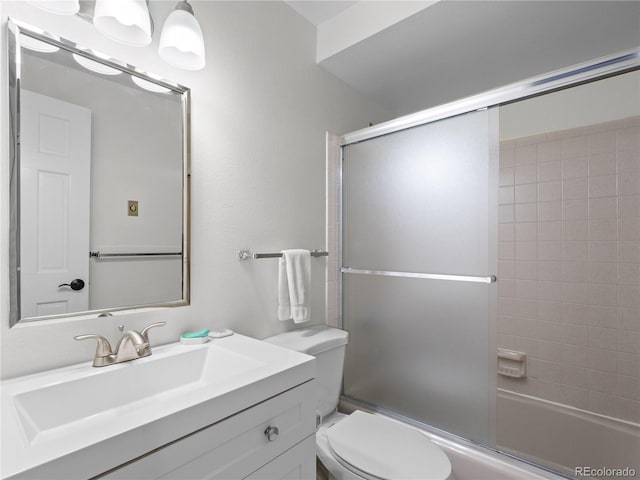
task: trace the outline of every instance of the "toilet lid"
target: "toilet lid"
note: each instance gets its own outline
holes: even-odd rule
[[[374,415],[359,411],[355,411],[346,418],[327,429],[328,443],[333,453],[343,461],[370,476],[387,480],[412,479],[429,480],[433,479],[444,480],[451,476],[451,465],[445,453],[431,442],[427,436],[414,429],[378,415]]]

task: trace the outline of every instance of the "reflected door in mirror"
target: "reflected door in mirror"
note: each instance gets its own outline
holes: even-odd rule
[[[9,108],[11,127],[9,196],[11,207],[9,230],[10,327],[22,320],[31,321],[152,307],[171,307],[187,305],[189,296],[188,220],[189,192],[189,88],[145,74],[135,67],[119,60],[97,55],[73,42],[10,19],[7,23],[9,63]],[[136,217],[129,214],[128,204],[133,201],[139,206]],[[89,252],[101,252],[92,258]]]
[[[74,289],[67,287],[73,279],[89,279],[89,232],[91,141],[91,110],[29,91],[21,90],[21,160],[20,183],[21,221],[20,282],[21,313],[24,318],[88,310],[88,288]]]

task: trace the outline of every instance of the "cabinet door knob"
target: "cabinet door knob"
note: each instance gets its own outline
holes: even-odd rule
[[[277,438],[279,433],[279,429],[276,427],[272,426],[268,426],[264,432],[269,442],[270,441],[275,441]]]

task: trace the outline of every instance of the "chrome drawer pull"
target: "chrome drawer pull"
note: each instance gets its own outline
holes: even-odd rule
[[[269,442],[270,441],[275,441],[277,438],[279,433],[279,429],[276,427],[272,426],[268,426],[264,432]]]

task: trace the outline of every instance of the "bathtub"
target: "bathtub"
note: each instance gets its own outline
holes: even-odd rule
[[[572,478],[619,478],[640,476],[640,427],[635,424],[533,397],[498,389],[496,404],[496,451],[432,428],[414,420],[343,397],[340,404],[340,411],[349,413],[356,409],[384,415],[420,429],[445,451],[451,462],[456,480],[532,480]]]
[[[562,480],[567,478],[553,472],[510,456],[434,429],[407,418],[342,397],[339,411],[346,413],[350,413],[356,409],[386,416],[395,420],[410,424],[423,432],[446,453],[451,463],[455,480]]]
[[[585,477],[586,470],[611,470],[614,475],[596,475],[601,478],[633,476],[631,471],[640,476],[640,427],[632,423],[529,396],[498,389],[496,433],[498,449],[525,457],[534,462],[547,465],[555,470],[571,476]],[[576,475],[576,468],[582,469],[583,475]],[[618,468],[623,472],[614,472]]]

